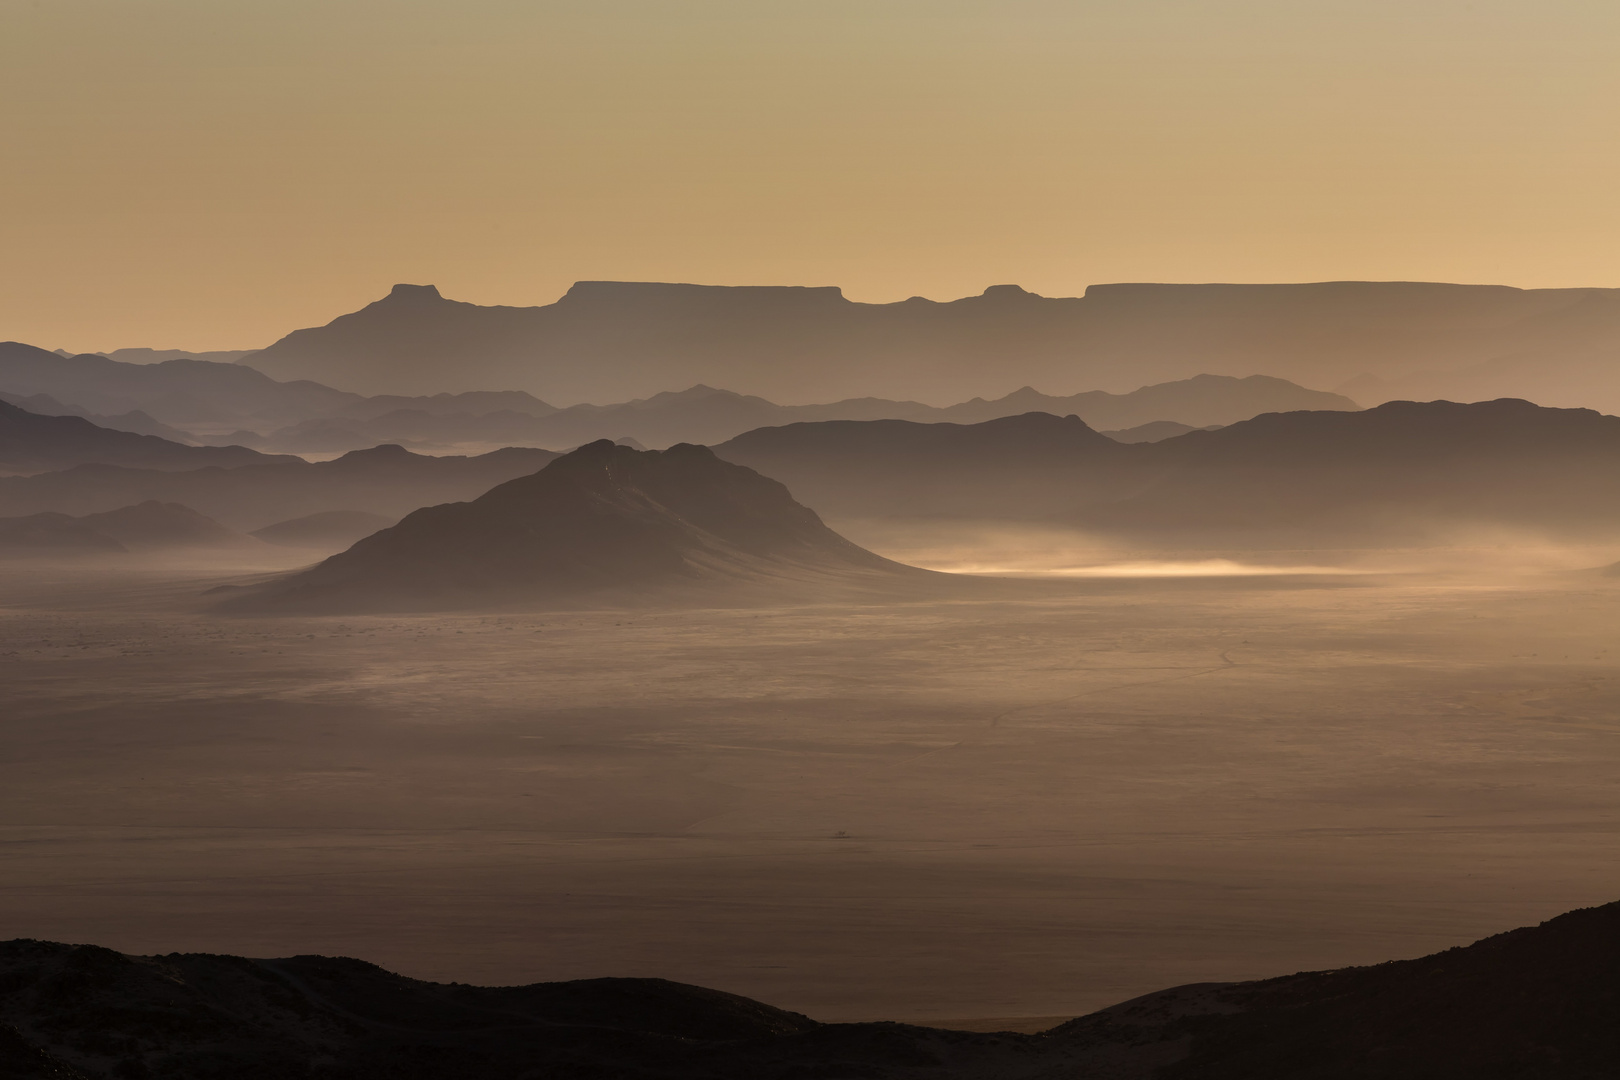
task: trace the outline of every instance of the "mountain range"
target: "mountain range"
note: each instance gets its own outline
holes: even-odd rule
[[[1192,428],[1225,425],[1271,410],[1354,410],[1360,407],[1350,399],[1263,376],[1236,377],[1204,375],[1185,380],[1145,387],[1122,395],[1095,391],[1058,398],[1026,387],[994,400],[977,399],[947,407],[870,398],[811,405],[784,405],[703,385],[614,405],[577,405],[564,409],[508,407],[492,413],[436,412],[407,407],[365,415],[356,407],[339,416],[310,420],[248,443],[257,447],[295,453],[323,453],[393,442],[424,449],[518,444],[569,447],[602,438],[630,437],[643,444],[662,448],[682,442],[713,444],[759,427],[820,420],[908,419],[917,422],[976,422],[1035,410],[1078,415],[1097,428],[1136,429],[1155,423],[1176,425],[1180,428],[1134,431],[1127,441],[1149,441]],[[368,403],[409,399],[371,398]]]
[[[1126,445],[1103,436],[1078,419],[1037,413],[968,425],[923,425],[900,421],[800,424],[752,431],[714,448],[719,456],[780,479],[801,499],[831,519],[907,517],[1053,521],[1112,531],[1190,538],[1216,531],[1335,541],[1414,538],[1461,526],[1506,526],[1543,533],[1584,533],[1620,525],[1620,419],[1589,410],[1544,408],[1517,399],[1470,404],[1391,402],[1363,412],[1295,412],[1267,414],[1213,431],[1195,431],[1158,442]]]
[[[190,446],[159,437],[103,428],[79,416],[43,416],[0,400],[0,473],[16,475],[60,470],[87,463],[111,463],[135,468],[178,470],[286,462],[298,459],[268,455],[240,446]]]
[[[707,448],[683,443],[664,451],[641,451],[601,439],[553,461],[533,474],[500,484],[470,502],[427,506],[308,570],[281,579],[229,602],[232,609],[382,610],[570,602],[583,598],[646,597],[672,589],[711,599],[730,586],[810,581],[820,591],[870,579],[930,578],[938,576],[893,563],[854,545],[829,529],[778,482],[718,458]]]
[[[812,401],[867,396],[906,399],[922,387],[941,400],[995,395],[1010,385],[1120,390],[1202,374],[1264,374],[1305,385],[1337,388],[1365,403],[1410,396],[1476,399],[1506,396],[1620,412],[1620,290],[1542,289],[1412,282],[1331,282],[1300,284],[1115,284],[1090,286],[1082,297],[1042,297],[1012,285],[995,286],[976,296],[940,303],[918,297],[892,304],[853,303],[836,288],[703,286],[686,284],[584,281],[554,303],[532,307],[489,307],[446,299],[431,285],[398,285],[387,297],[320,327],[297,330],[242,361],[280,379],[310,379],[360,393],[414,394],[498,386],[528,390],[550,400],[624,400],[670,385],[712,384],[775,400]]]
[[[351,394],[309,381],[282,383],[246,368],[200,360],[178,359],[144,364],[122,363],[101,355],[67,357],[17,343],[0,343],[0,399],[42,415],[80,415],[104,427],[160,436],[177,442],[242,445],[280,453],[331,454],[390,442],[435,452],[480,451],[504,445],[541,445],[559,449],[603,438],[630,438],[659,448],[680,442],[715,443],[756,427],[817,420],[898,418],[919,421],[973,422],[1035,410],[1077,414],[1101,428],[1124,429],[1164,420],[1195,428],[1230,423],[1268,411],[1358,408],[1351,399],[1267,377],[1202,376],[1118,394],[1095,391],[1058,398],[1026,387],[992,401],[978,398],[945,408],[872,397],[812,405],[787,405],[702,385],[611,405],[580,404],[560,409],[523,391],[473,391],[416,396]]]
[[[1609,903],[1418,959],[1249,982],[1195,984],[1152,993],[1032,1035],[956,1031],[893,1023],[829,1024],[728,993],[656,979],[607,978],[495,988],[417,981],[357,960],[307,955],[275,960],[204,954],[132,956],[93,946],[18,940],[0,943],[0,1074],[11,1080],[122,1080],[126,1078],[280,1080],[460,1080],[473,1077],[636,1078],[640,1080],[783,1080],[860,1077],[870,1080],[1055,1080],[1059,1077],[1136,1080],[1607,1080],[1619,1059],[1620,904]]]

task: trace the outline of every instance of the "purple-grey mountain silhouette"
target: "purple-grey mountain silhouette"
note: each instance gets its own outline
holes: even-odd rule
[[[280,379],[310,379],[364,393],[419,393],[496,386],[525,388],[551,400],[624,400],[672,385],[724,386],[780,401],[827,401],[863,395],[907,399],[921,387],[946,400],[1001,393],[1007,385],[1119,387],[1122,377],[1137,385],[1211,374],[1265,374],[1305,385],[1334,387],[1367,375],[1369,391],[1419,375],[1440,381],[1428,393],[1519,397],[1620,410],[1620,291],[1601,289],[1523,290],[1505,287],[1402,282],[1335,282],[1281,285],[1094,284],[1082,298],[1046,298],[1006,285],[944,304],[918,298],[886,305],[850,302],[835,288],[728,287],[628,282],[579,282],[555,303],[534,307],[486,307],[445,299],[431,286],[398,285],[388,297],[321,327],[295,331],[244,361]]]
[[[337,609],[451,607],[572,600],[596,594],[638,600],[649,590],[686,587],[702,594],[731,585],[805,579],[835,585],[841,581],[934,576],[889,561],[858,547],[829,529],[778,482],[718,458],[707,448],[683,443],[664,451],[639,451],[604,440],[581,447],[535,473],[501,484],[470,502],[425,507],[311,569],[283,579],[237,606]]]
[[[404,408],[361,416],[351,409],[343,416],[315,419],[275,432],[257,445],[296,453],[331,452],[390,442],[419,446],[451,446],[469,443],[575,446],[600,438],[630,437],[659,448],[681,442],[715,444],[755,428],[806,421],[900,419],[922,422],[974,422],[1033,411],[1080,415],[1092,427],[1132,427],[1151,422],[1178,424],[1185,430],[1233,422],[1271,411],[1306,409],[1357,409],[1351,399],[1260,376],[1244,378],[1202,375],[1192,379],[1146,387],[1120,396],[1098,391],[1058,398],[1026,388],[992,401],[979,399],[940,409],[914,402],[867,398],[812,405],[781,406],[762,398],[701,386],[613,405],[578,405],[545,413],[507,409],[482,415]],[[1162,438],[1178,432],[1164,431],[1125,441]],[[409,399],[370,398],[367,404]]]
[[[94,513],[149,500],[182,503],[234,529],[249,531],[298,517],[335,510],[358,511],[396,519],[426,504],[475,497],[497,484],[531,472],[559,456],[551,451],[513,447],[474,457],[434,457],[414,454],[397,446],[383,446],[348,454],[335,460],[312,463],[299,459],[229,469],[209,468],[173,472],[95,465],[30,476],[0,477],[0,514],[16,516],[49,511],[74,515]]]
[[[1197,430],[1216,430],[1223,425],[1210,425],[1197,427],[1172,421],[1161,420],[1147,423],[1121,430],[1106,430],[1102,433],[1117,442],[1126,443],[1137,443],[1158,442]]]
[[[1620,419],[1581,409],[1548,409],[1515,399],[1471,404],[1392,402],[1364,412],[1296,412],[1269,414],[1213,431],[1197,431],[1150,444],[1120,445],[1089,429],[1077,418],[1033,414],[974,425],[922,425],[900,422],[802,424],[750,432],[715,448],[718,455],[781,479],[807,503],[830,517],[949,517],[1045,520],[1122,530],[1302,530],[1344,536],[1470,524],[1496,524],[1557,532],[1605,529],[1620,521]]]
[[[64,356],[18,342],[0,342],[0,392],[23,397],[43,394],[84,412],[111,416],[138,410],[185,431],[196,425],[253,429],[267,425],[282,426],[310,416],[328,414],[363,400],[360,395],[349,394],[310,382],[280,382],[240,364],[184,359],[147,364],[126,363],[95,354]]]
[[[561,410],[523,391],[472,391],[456,394],[359,396],[310,382],[279,383],[250,370],[201,361],[142,364],[118,363],[102,355],[64,356],[12,343],[0,345],[0,398],[41,414],[83,416],[103,426],[212,445],[231,443],[287,454],[329,454],[389,443],[434,450],[512,445],[575,446],[601,438],[631,437],[656,448],[683,442],[713,444],[757,427],[831,419],[973,422],[1032,411],[1079,415],[1096,428],[1125,428],[1159,420],[1199,427],[1230,423],[1269,411],[1358,408],[1351,399],[1262,376],[1240,378],[1206,375],[1118,394],[1095,391],[1060,397],[1024,388],[991,401],[980,398],[945,407],[871,397],[792,406],[703,385],[610,405],[580,404]]]
[[[43,513],[16,518],[0,518],[0,554],[56,555],[166,550],[180,548],[219,548],[257,545],[255,540],[229,529],[183,505],[150,501],[106,512],[75,517],[57,513]]]
[[[72,415],[81,417],[100,427],[160,437],[175,442],[191,444],[196,442],[191,434],[162,423],[143,411],[135,410],[111,416],[94,413],[79,406],[61,402],[47,394],[23,395],[0,392],[0,400],[36,414],[50,416]]]
[[[364,537],[395,524],[398,518],[355,510],[331,510],[274,523],[251,532],[253,537],[280,546],[333,550],[346,548]]]
[[[1619,1059],[1620,904],[1608,903],[1419,959],[1248,982],[1191,984],[1143,996],[1033,1035],[948,1031],[894,1023],[828,1024],[734,995],[656,979],[598,979],[494,988],[416,981],[357,960],[310,956],[265,961],[201,953],[135,957],[92,946],[18,940],[0,943],[0,1074],[11,1080],[97,1080],[139,1076],[202,1080],[224,1077],[450,1080],[478,1076],[634,1077],[644,1080],[796,1080],[806,1077],[862,1077],[871,1080],[1047,1080],[1058,1077],[1152,1080],[1607,1080]]]
[[[294,459],[263,454],[241,446],[190,446],[154,436],[102,428],[79,416],[43,416],[0,400],[0,472],[15,474],[47,472],[90,463],[165,470],[185,470],[212,466],[229,467]]]

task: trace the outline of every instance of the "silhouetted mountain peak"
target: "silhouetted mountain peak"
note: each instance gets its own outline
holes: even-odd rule
[[[853,575],[921,574],[863,550],[827,528],[813,511],[795,501],[782,484],[719,458],[706,447],[682,443],[663,451],[641,451],[603,439],[586,444],[531,474],[496,486],[474,501],[426,507],[320,564],[232,606],[385,609],[503,604],[524,600],[550,601],[607,590],[629,600],[666,585],[701,587],[810,575],[820,581]]]
[[[356,463],[390,461],[398,461],[420,456],[400,445],[390,443],[348,452],[336,460]]]
[[[394,285],[384,302],[394,303],[409,303],[413,304],[428,303],[444,300],[436,286],[400,283]]]
[[[987,287],[980,296],[982,300],[1005,302],[1010,301],[1014,302],[1027,299],[1045,299],[1037,294],[1029,291],[1016,284],[1000,284]]]

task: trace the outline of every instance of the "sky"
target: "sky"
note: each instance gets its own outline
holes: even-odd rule
[[[394,282],[434,283],[451,298],[518,305],[549,303],[579,279],[838,285],[854,300],[951,299],[1009,281],[1047,295],[1078,295],[1090,282],[1387,279],[1487,282],[1537,287],[1620,283],[1620,4],[1608,0],[245,0],[0,0],[0,337],[56,348],[253,348],[381,297]]]

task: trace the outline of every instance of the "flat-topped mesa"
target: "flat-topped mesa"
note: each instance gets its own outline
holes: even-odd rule
[[[393,286],[386,300],[392,302],[417,302],[442,300],[443,298],[436,286],[430,284],[422,285],[400,283]]]
[[[472,502],[427,506],[315,567],[231,604],[237,608],[386,609],[498,606],[610,594],[629,601],[666,586],[697,588],[809,576],[821,579],[925,574],[863,550],[829,529],[813,511],[795,501],[784,486],[745,467],[720,460],[708,448],[684,443],[663,451],[641,451],[600,439],[556,460],[537,472],[499,485]]]

